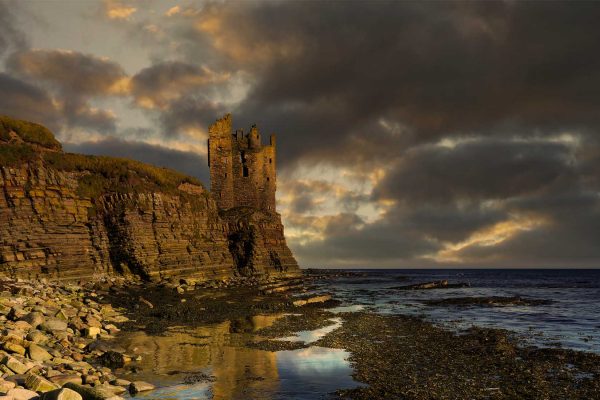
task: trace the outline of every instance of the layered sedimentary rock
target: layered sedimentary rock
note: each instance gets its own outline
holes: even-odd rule
[[[298,265],[291,251],[286,243],[280,216],[275,213],[269,213],[248,207],[240,207],[221,212],[222,219],[227,222],[229,249],[234,261],[241,273],[248,275],[268,275],[295,276],[298,272]]]
[[[25,140],[14,129],[0,136],[0,273],[14,277],[62,279],[88,279],[99,275],[132,273],[150,281],[177,276],[192,276],[202,280],[225,279],[237,276],[292,276],[299,273],[298,266],[286,244],[279,214],[247,209],[220,211],[212,197],[200,184],[177,173],[134,162],[61,153],[53,141],[51,147]]]

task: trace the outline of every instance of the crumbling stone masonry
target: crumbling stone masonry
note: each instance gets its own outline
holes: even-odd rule
[[[275,212],[276,170],[276,158],[275,135],[270,135],[270,144],[265,146],[261,142],[261,136],[256,126],[252,126],[249,133],[245,135],[241,129],[232,132],[232,122],[231,115],[229,114],[212,124],[209,129],[208,154],[211,182],[211,191],[220,208],[226,210],[237,207],[245,206],[268,212]]]

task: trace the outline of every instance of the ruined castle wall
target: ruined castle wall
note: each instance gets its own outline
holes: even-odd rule
[[[209,128],[208,156],[211,184],[211,191],[220,208],[227,209],[234,206],[234,189],[233,166],[232,135],[231,137],[232,126],[231,117],[229,115],[217,121]]]
[[[261,145],[261,138],[257,128],[253,126],[248,135],[244,136],[243,132],[237,131],[233,135],[231,124],[231,117],[227,116],[219,120],[209,128],[209,163],[211,178],[211,190],[216,201],[221,209],[229,209],[235,207],[252,207],[269,212],[275,212],[276,168],[275,158],[276,154],[274,135],[271,138],[271,144],[267,146]]]

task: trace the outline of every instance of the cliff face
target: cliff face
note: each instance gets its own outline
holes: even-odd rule
[[[25,141],[13,129],[8,135],[0,136],[0,273],[14,277],[61,279],[86,279],[105,274],[134,274],[149,280],[189,276],[202,280],[225,279],[235,276],[292,276],[299,273],[298,266],[285,242],[279,214],[247,210],[220,213],[215,202],[200,183],[171,171],[123,160],[64,154],[56,147],[52,149]]]

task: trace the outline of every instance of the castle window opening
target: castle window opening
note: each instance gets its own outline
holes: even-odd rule
[[[269,158],[269,164],[273,163],[272,162],[272,158]]]
[[[270,181],[270,178],[268,177],[265,179],[268,181]]]
[[[243,168],[243,177],[247,177],[249,176],[249,172],[248,167],[244,165]]]

